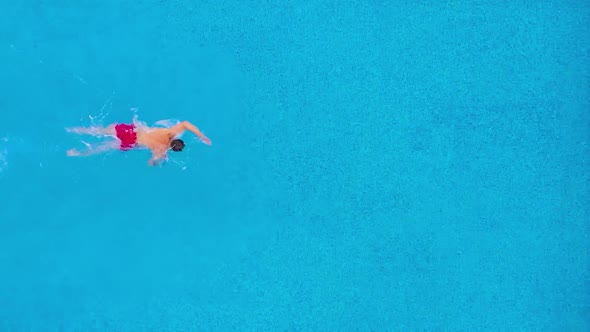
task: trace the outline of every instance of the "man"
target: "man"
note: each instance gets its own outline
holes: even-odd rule
[[[87,144],[88,150],[82,152],[75,149],[71,149],[67,151],[67,156],[86,156],[103,152],[115,149],[119,149],[125,151],[141,147],[145,147],[151,150],[152,156],[148,161],[149,166],[154,166],[167,159],[167,149],[177,152],[181,152],[186,144],[179,137],[185,130],[189,130],[199,137],[202,142],[208,145],[212,144],[210,139],[203,134],[199,129],[188,121],[184,121],[167,128],[149,127],[143,123],[134,119],[133,124],[112,124],[106,127],[84,127],[66,128],[66,131],[78,134],[87,134],[95,136],[109,136],[116,137],[117,140],[108,141],[97,146],[93,147]]]

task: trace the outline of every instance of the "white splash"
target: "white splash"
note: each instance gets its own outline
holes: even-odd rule
[[[8,152],[7,151],[6,147],[4,145],[6,144],[1,144],[0,147],[0,173],[8,166],[7,157]],[[3,137],[1,140],[2,143],[4,143],[8,142],[8,137]]]
[[[0,172],[2,172],[7,166],[8,165],[6,157],[7,153],[6,150],[0,150]]]
[[[162,120],[156,121],[154,125],[156,125],[162,127],[168,128],[180,123],[180,121],[175,119],[164,119],[166,120]]]

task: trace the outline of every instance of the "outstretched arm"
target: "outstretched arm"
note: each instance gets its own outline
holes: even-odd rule
[[[189,122],[188,121],[184,121],[180,123],[170,128],[170,129],[175,137],[176,136],[180,134],[186,130],[188,130],[192,132],[200,138],[202,142],[208,145],[211,145],[211,140],[206,136],[195,126]]]
[[[153,150],[152,152],[152,156],[148,161],[148,165],[152,166],[156,166],[158,165],[167,159],[166,153],[164,149],[164,151],[157,150]]]

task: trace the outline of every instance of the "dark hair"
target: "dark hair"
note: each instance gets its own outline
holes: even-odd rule
[[[178,152],[182,151],[185,145],[184,141],[183,141],[180,139],[175,139],[171,141],[170,146],[172,150]]]

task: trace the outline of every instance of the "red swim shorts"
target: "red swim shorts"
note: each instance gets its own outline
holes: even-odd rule
[[[120,146],[121,150],[127,150],[132,149],[136,146],[137,142],[137,134],[135,131],[135,126],[131,124],[119,124],[115,126],[116,137],[121,141]]]

